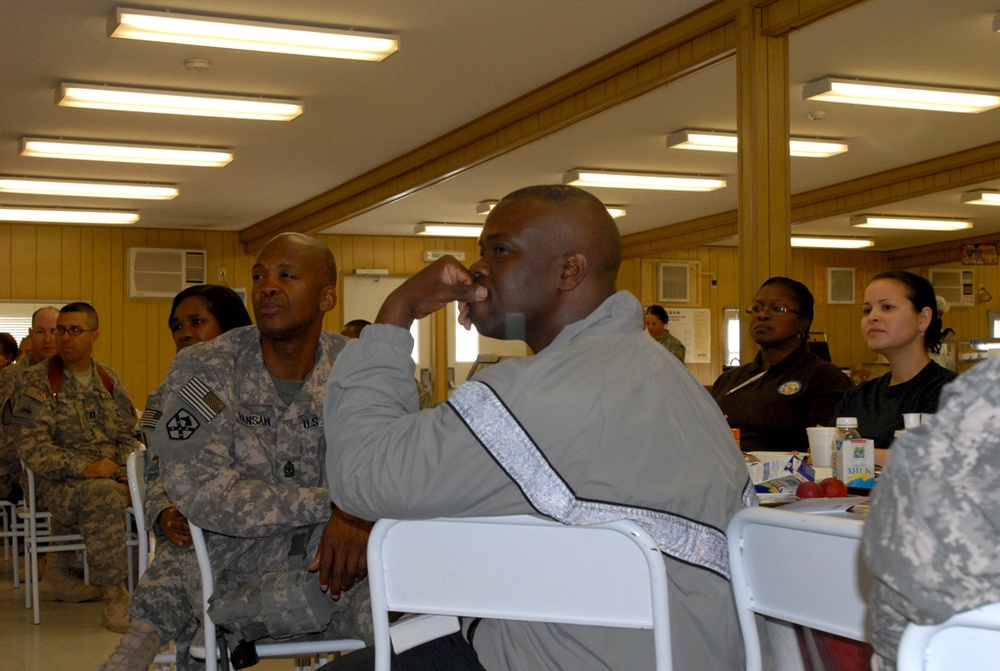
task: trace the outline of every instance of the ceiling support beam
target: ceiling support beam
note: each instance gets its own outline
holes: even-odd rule
[[[241,231],[240,238],[248,254],[258,251],[268,239],[285,230],[312,234],[438,182],[688,74],[735,53],[738,40],[737,16],[745,9],[759,8],[763,36],[776,37],[854,5],[863,0],[717,0],[674,22],[418,148],[311,199],[261,221]]]
[[[971,186],[1000,178],[1000,141],[948,155],[934,158],[794,195],[791,199],[791,221],[798,223],[856,213],[859,209],[879,206],[954,189]],[[708,244],[739,234],[735,210],[622,237],[624,258],[637,258],[695,244]],[[702,227],[704,235],[695,234]]]
[[[772,276],[787,276],[791,267],[790,230],[790,207],[789,108],[788,41],[787,34],[772,37],[761,34],[761,9],[747,6],[740,11],[737,59],[737,110],[739,145],[738,157],[739,169],[738,225],[739,239],[746,242],[739,246],[740,280],[740,300],[742,305],[749,305],[759,286]],[[745,342],[742,357],[746,361],[756,349],[755,343]]]
[[[730,5],[734,0],[711,4],[638,40],[375,169],[300,204],[244,229],[239,236],[248,254],[259,250],[267,240],[282,231],[313,233],[431,185],[670,82],[733,54],[737,39]]]

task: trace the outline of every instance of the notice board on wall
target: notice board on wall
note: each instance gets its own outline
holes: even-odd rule
[[[711,355],[712,343],[710,310],[706,308],[665,308],[669,318],[667,328],[671,334],[679,339],[686,347],[684,364],[706,364],[711,363]]]

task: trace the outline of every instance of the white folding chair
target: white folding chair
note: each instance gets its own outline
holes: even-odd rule
[[[26,477],[28,488],[24,505],[18,507],[17,516],[27,528],[26,544],[25,599],[25,608],[33,608],[33,624],[40,624],[38,555],[49,552],[72,551],[83,551],[84,567],[84,581],[89,583],[89,572],[86,560],[86,548],[81,534],[52,535],[51,530],[51,512],[39,510],[36,503],[35,480],[33,472],[22,464]]]
[[[921,625],[909,624],[904,631],[898,651],[897,666],[898,671],[964,671],[995,668],[1000,664],[1000,603],[994,603],[960,613],[937,625]]]
[[[653,629],[657,670],[672,668],[666,574],[661,554],[652,538],[633,521],[620,521],[594,526],[570,526],[534,516],[491,517],[403,521],[379,520],[370,535],[368,547],[369,586],[371,591],[377,671],[389,670],[390,641],[388,611],[646,629]]]
[[[199,648],[192,645],[189,652],[192,657],[205,660],[206,671],[218,671],[218,652],[216,636],[216,627],[208,613],[210,597],[214,590],[214,580],[211,563],[206,544],[203,530],[189,521],[189,525],[202,581],[202,593],[204,640],[204,648]],[[282,642],[271,642],[268,638],[266,642],[257,642],[256,649],[260,658],[296,658],[296,669],[309,669],[311,665],[310,660],[316,657],[365,648],[365,642],[355,639],[297,640]]]
[[[126,469],[132,504],[129,509],[133,516],[136,528],[136,540],[138,548],[138,573],[140,578],[146,571],[155,551],[155,538],[146,526],[144,503],[146,488],[145,475],[144,477],[146,453],[145,449],[140,449],[128,454]],[[176,653],[168,648],[173,644],[168,644],[167,649],[157,654],[153,661],[153,665],[159,668],[176,662]]]
[[[146,485],[144,476],[146,452],[140,449],[129,454],[126,469],[132,502],[130,510],[135,522],[138,552],[138,571],[140,576],[147,570],[149,562],[155,549],[155,539],[146,527],[144,504]]]
[[[0,535],[3,539],[5,561],[12,561],[14,588],[20,587],[20,547],[26,546],[27,528],[23,520],[18,517],[17,513],[18,505],[24,506],[23,500],[17,505],[6,500],[0,500],[0,524],[2,524]]]
[[[867,619],[867,597],[871,590],[872,577],[861,557],[862,520],[818,514],[808,514],[765,508],[746,508],[737,513],[729,523],[727,533],[729,541],[732,581],[746,653],[746,670],[753,671],[762,669],[761,649],[755,613],[860,641],[870,641]]]

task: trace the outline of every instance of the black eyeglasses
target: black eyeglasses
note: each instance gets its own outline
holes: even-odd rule
[[[79,336],[85,332],[95,331],[98,329],[84,329],[74,325],[69,327],[57,326],[52,330],[57,336],[61,336],[65,334],[68,334],[73,337]]]
[[[757,316],[766,312],[771,315],[781,315],[786,313],[803,314],[798,310],[779,305],[773,305],[767,306],[756,304],[746,309],[746,314]]]

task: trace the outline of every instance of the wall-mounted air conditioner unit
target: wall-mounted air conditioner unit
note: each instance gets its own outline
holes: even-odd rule
[[[929,268],[927,277],[934,289],[936,294],[944,298],[951,307],[973,306],[975,302],[974,287],[974,274],[973,270],[937,268]]]
[[[143,248],[129,248],[129,298],[144,298],[171,299],[179,292],[188,286],[205,283],[207,256],[205,251],[197,250]]]

